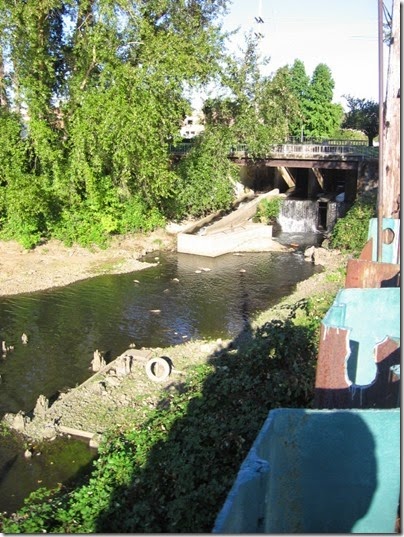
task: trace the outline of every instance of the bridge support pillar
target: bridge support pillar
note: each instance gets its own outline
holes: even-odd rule
[[[278,166],[277,169],[289,188],[295,187],[296,183],[295,180],[288,169],[289,168],[287,168],[283,166]]]
[[[319,169],[315,168],[309,168],[308,173],[307,194],[309,198],[315,198],[319,192],[324,189],[324,180],[322,175]]]

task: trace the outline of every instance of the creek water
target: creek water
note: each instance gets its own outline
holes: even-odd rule
[[[319,234],[281,234],[279,242],[300,244],[294,253],[252,253],[209,258],[184,254],[154,252],[144,259],[148,262],[156,262],[155,266],[127,274],[96,277],[60,288],[8,297],[0,298],[0,338],[15,349],[0,360],[0,416],[7,412],[32,411],[40,393],[52,400],[61,391],[81,383],[91,375],[90,366],[95,348],[107,352],[113,358],[125,351],[132,342],[138,347],[164,347],[199,338],[231,338],[237,335],[251,316],[270,307],[292,292],[296,284],[321,269],[303,259],[304,247],[318,243]],[[41,486],[51,487],[67,481],[88,466],[95,454],[84,441],[55,441],[43,446],[41,455],[26,460],[23,455],[24,447],[17,436],[1,437],[0,454],[0,511],[12,511],[19,508],[28,493]],[[28,334],[28,342],[25,346],[21,340],[22,333]]]

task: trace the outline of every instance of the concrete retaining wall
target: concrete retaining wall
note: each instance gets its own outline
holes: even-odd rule
[[[194,235],[182,233],[177,236],[177,252],[212,257],[220,256],[226,253],[237,252],[249,252],[272,251],[281,249],[280,244],[272,240],[272,226],[261,224],[255,224],[249,223],[244,226],[207,235]]]
[[[177,235],[177,252],[210,257],[216,257],[227,253],[242,252],[253,252],[282,251],[287,249],[272,239],[272,226],[261,223],[254,223],[250,221],[256,213],[258,205],[262,200],[279,196],[279,190],[275,189],[249,200],[245,203],[240,205],[236,210],[227,215],[221,217],[220,212],[216,215],[214,220],[205,218],[185,231]]]

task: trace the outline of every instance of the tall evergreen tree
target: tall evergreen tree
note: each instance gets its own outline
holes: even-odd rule
[[[343,115],[343,109],[341,105],[332,102],[333,97],[334,81],[329,67],[324,64],[319,64],[315,69],[312,75],[308,91],[307,109],[306,113],[304,131],[306,136],[318,139],[332,136],[337,130],[341,123]]]
[[[309,88],[310,84],[310,78],[306,73],[304,64],[301,60],[296,59],[289,71],[290,73],[290,87],[298,102],[298,113],[295,118],[291,121],[290,130],[291,135],[297,137],[302,138],[304,131],[305,119],[308,113]]]

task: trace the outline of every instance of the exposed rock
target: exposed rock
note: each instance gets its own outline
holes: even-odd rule
[[[307,248],[304,253],[304,257],[307,258],[311,259],[314,263],[315,261],[315,252],[316,248],[314,246],[310,246],[312,247]]]
[[[96,349],[93,355],[93,359],[91,363],[91,368],[93,372],[95,372],[99,371],[104,367],[106,366],[106,362],[105,359],[102,354],[98,349]]]
[[[44,395],[40,395],[37,400],[36,405],[34,409],[33,414],[35,418],[44,418],[49,407],[49,401]]]
[[[9,424],[11,428],[18,432],[25,433],[26,427],[30,420],[23,411],[19,411],[17,414],[7,413],[3,418],[4,421]]]
[[[115,376],[108,376],[103,384],[105,389],[102,391],[106,392],[108,387],[116,387],[120,385],[120,380]]]
[[[315,265],[323,265],[329,267],[332,262],[336,257],[335,251],[333,251],[323,247],[317,247],[311,246],[305,250],[304,255],[306,259],[310,258]]]
[[[118,377],[122,377],[127,375],[131,373],[132,369],[133,360],[132,356],[126,354],[121,356],[116,360],[115,367],[115,372]]]

